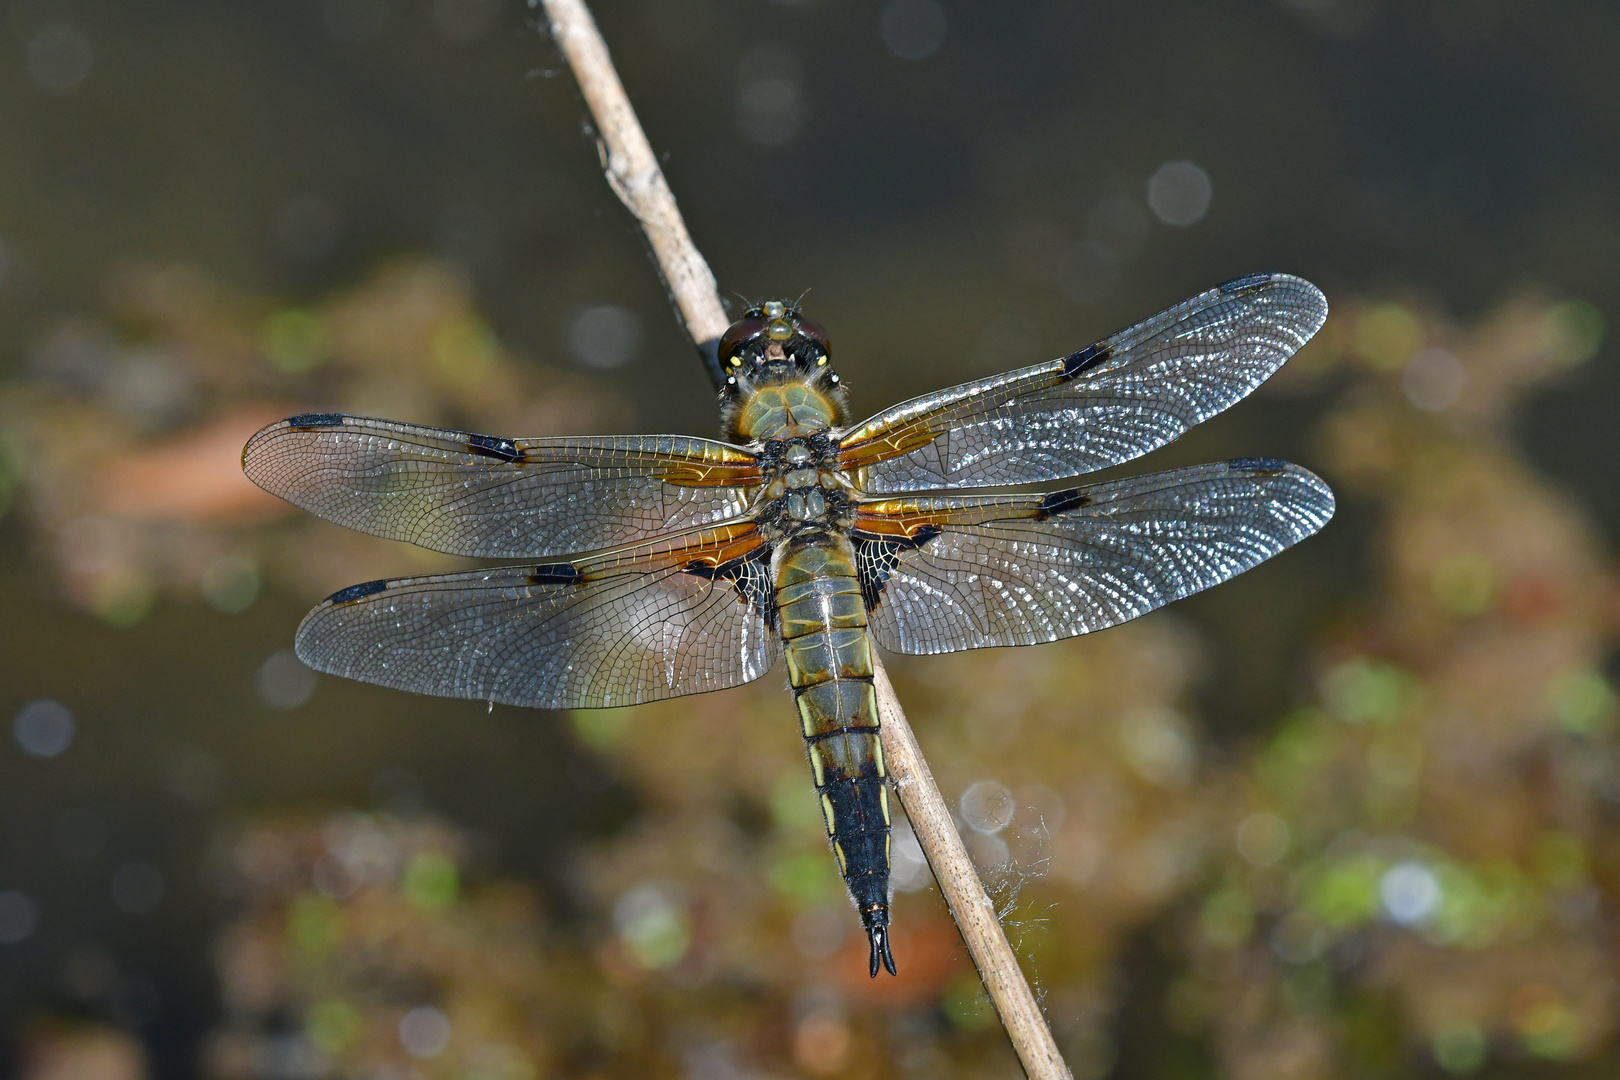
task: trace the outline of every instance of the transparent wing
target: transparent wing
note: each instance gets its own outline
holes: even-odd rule
[[[1296,277],[1269,273],[1230,281],[1065,358],[920,397],[887,410],[846,433],[841,440],[841,466],[865,470],[863,490],[875,494],[959,487],[1010,486],[1072,477],[1130,460],[1169,442],[1249,394],[1313,336],[1326,318],[1327,304],[1318,288]]]
[[[454,554],[496,558],[532,558],[607,548],[736,518],[747,506],[749,486],[759,483],[759,467],[752,453],[723,443],[679,436],[565,438],[518,440],[335,414],[305,414],[268,426],[250,439],[243,453],[243,470],[257,485],[323,518],[360,531]]]
[[[769,579],[769,547],[751,523],[739,523],[566,562],[372,582],[336,593],[306,616],[296,636],[296,654],[308,665],[323,672],[418,693],[547,708],[620,706],[736,686],[760,677],[773,666],[780,651]]]
[[[1121,623],[1233,577],[1320,530],[1334,513],[1334,497],[1324,481],[1298,466],[1269,459],[1240,459],[1041,495],[973,498],[915,498],[864,502],[858,506],[854,538],[872,632],[881,645],[899,653],[926,654],[1053,641]]]

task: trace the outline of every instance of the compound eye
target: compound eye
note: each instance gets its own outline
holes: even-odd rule
[[[824,353],[830,353],[830,343],[824,330],[816,323],[802,317],[795,317],[795,326],[799,333],[819,345]]]
[[[765,319],[757,317],[745,317],[729,327],[720,340],[718,348],[718,358],[723,365],[729,364],[747,343],[765,331],[767,324]]]

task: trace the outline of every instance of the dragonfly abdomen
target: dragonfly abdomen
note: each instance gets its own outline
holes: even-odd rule
[[[890,890],[889,859],[890,814],[873,680],[871,641],[852,549],[844,537],[816,532],[786,542],[774,568],[777,606],[790,680],[830,842],[848,890],[871,940],[871,972],[874,977],[881,962],[892,974],[895,970],[888,943]]]

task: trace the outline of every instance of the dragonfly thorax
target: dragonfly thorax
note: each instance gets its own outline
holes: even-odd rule
[[[763,526],[778,536],[794,534],[809,528],[827,528],[841,524],[851,505],[846,482],[836,468],[836,454],[830,437],[821,431],[804,436],[767,440],[760,448],[760,460],[767,479],[759,494],[756,513]]]

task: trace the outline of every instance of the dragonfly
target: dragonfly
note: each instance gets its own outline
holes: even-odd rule
[[[1319,531],[1335,512],[1331,488],[1302,466],[1259,456],[1031,493],[1005,490],[1069,480],[1146,455],[1248,395],[1312,337],[1326,319],[1327,301],[1313,284],[1288,274],[1256,274],[1229,281],[1064,357],[924,395],[852,424],[847,393],[831,364],[828,335],[788,301],[753,305],[719,340],[721,441],[679,435],[511,438],[332,413],[301,414],[263,428],[244,447],[243,470],[259,486],[324,519],[367,533],[458,555],[516,561],[476,571],[376,580],[339,590],[305,616],[295,635],[296,655],[318,671],[422,694],[555,710],[617,707],[738,686],[765,676],[783,658],[832,854],[870,942],[870,973],[897,972],[890,944],[891,801],[874,688],[874,645],[904,655],[1047,643],[1119,624],[1234,577]]]

